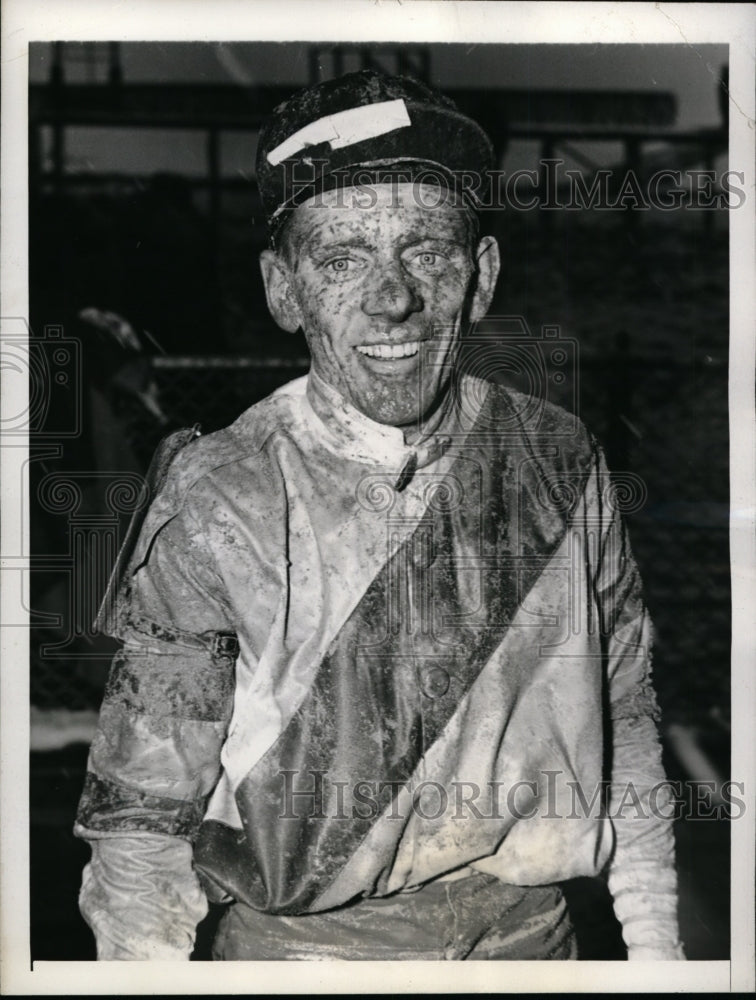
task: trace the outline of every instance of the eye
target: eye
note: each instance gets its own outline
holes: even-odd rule
[[[443,254],[437,250],[423,249],[412,254],[407,261],[408,266],[420,272],[433,274],[440,273],[444,268],[448,262],[448,258]]]
[[[416,261],[423,266],[432,266],[436,264],[439,258],[439,255],[431,251],[423,251],[416,256]]]
[[[339,258],[336,258],[327,262],[325,268],[337,273],[343,273],[348,271],[351,263],[354,263],[348,258],[343,257]]]
[[[347,281],[357,277],[358,273],[364,269],[366,265],[366,261],[360,257],[353,255],[338,255],[330,258],[324,261],[321,265],[325,273],[331,281]]]

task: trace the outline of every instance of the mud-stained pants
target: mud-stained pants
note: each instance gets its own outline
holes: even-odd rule
[[[455,881],[434,881],[413,892],[401,892],[388,897],[364,899],[336,910],[300,916],[266,915],[240,903],[232,905],[223,918],[212,950],[215,960],[561,960],[577,958],[576,941],[562,892],[558,886],[524,887],[505,885],[493,876],[477,873]]]

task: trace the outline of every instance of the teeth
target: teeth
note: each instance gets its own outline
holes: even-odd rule
[[[366,345],[358,346],[358,351],[368,357],[386,359],[396,359],[410,357],[418,353],[420,342],[416,342],[394,345],[383,344],[377,345]]]

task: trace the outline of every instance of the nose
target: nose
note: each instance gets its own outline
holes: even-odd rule
[[[377,276],[365,291],[361,305],[364,312],[370,316],[383,317],[392,322],[402,322],[411,314],[422,310],[424,305],[423,300],[408,281],[399,264],[393,263],[381,268]]]

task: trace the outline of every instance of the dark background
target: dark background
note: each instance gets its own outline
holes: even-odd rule
[[[90,627],[133,503],[129,493],[165,432],[197,422],[210,432],[307,367],[303,340],[280,332],[267,314],[256,261],[266,237],[252,169],[259,120],[288,88],[371,63],[420,75],[447,90],[490,129],[503,169],[537,169],[540,157],[559,156],[588,179],[602,165],[647,176],[657,168],[726,170],[726,49],[720,46],[377,46],[367,49],[302,45],[41,44],[31,46],[30,139],[30,308],[38,394],[44,397],[31,442],[32,550],[32,959],[94,958],[93,941],[75,906],[87,848],[70,833],[112,645]],[[504,266],[486,332],[504,337],[515,317],[522,334],[499,375],[575,410],[605,445],[611,468],[643,479],[646,503],[629,517],[631,537],[657,631],[655,673],[669,775],[684,780],[730,778],[727,353],[728,349],[728,236],[725,210],[529,212],[487,212],[484,225],[499,238]],[[677,821],[682,930],[689,958],[729,958],[729,831],[726,821]],[[624,956],[602,882],[580,879],[568,888],[585,958]],[[561,385],[548,365],[542,379],[529,378],[527,358],[540,350],[544,327],[557,328],[574,361]],[[90,307],[101,311],[97,323],[81,314]]]

